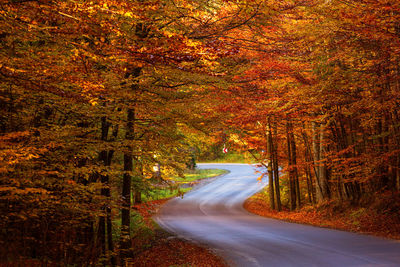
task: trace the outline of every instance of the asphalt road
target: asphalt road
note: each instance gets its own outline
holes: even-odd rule
[[[369,236],[291,223],[265,218],[248,213],[242,206],[244,200],[261,189],[265,184],[257,181],[257,177],[252,166],[231,164],[201,164],[199,168],[211,168],[228,169],[229,173],[204,186],[186,194],[183,198],[176,198],[170,201],[165,205],[156,219],[163,228],[187,239],[207,245],[212,248],[227,261],[230,266],[393,266],[400,266],[400,242]]]

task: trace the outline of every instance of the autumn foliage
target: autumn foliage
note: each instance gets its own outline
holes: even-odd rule
[[[231,144],[251,152],[260,163],[260,178],[269,176],[269,202],[272,208],[280,210],[281,202],[292,210],[299,208],[308,203],[313,204],[331,200],[348,201],[354,204],[362,202],[364,198],[375,198],[376,194],[388,191],[396,195],[400,190],[398,109],[399,95],[399,4],[392,1],[294,1],[290,4],[283,1],[267,1],[260,9],[260,20],[255,19],[249,30],[238,31],[239,37],[231,35],[227,38],[237,38],[237,44],[242,48],[236,59],[245,65],[232,76],[232,84],[217,97],[221,100],[218,109],[225,114],[224,119]]]
[[[35,258],[43,264],[86,265],[124,265],[127,259],[135,256],[130,242],[134,231],[131,211],[133,203],[140,203],[143,196],[158,186],[168,186],[167,175],[181,175],[192,155],[193,136],[203,134],[207,120],[201,114],[209,107],[206,101],[201,101],[210,86],[218,83],[218,61],[235,53],[232,48],[222,49],[224,41],[218,39],[218,35],[242,25],[255,14],[243,8],[242,4],[232,2],[225,5],[203,1],[9,1],[0,2],[0,134],[0,261],[13,263]]]
[[[260,178],[269,178],[269,203],[273,209],[298,209],[307,203],[314,204],[334,200],[357,204],[380,199],[380,194],[398,196],[400,188],[400,115],[398,111],[400,87],[400,2],[383,0],[327,1],[323,0],[269,1],[191,1],[118,1],[106,0],[84,1],[23,1],[5,0],[0,3],[0,227],[0,260],[6,262],[24,259],[36,259],[43,263],[63,263],[67,265],[120,264],[133,257],[131,217],[132,204],[142,202],[141,197],[155,186],[168,184],[164,176],[181,173],[198,147],[211,142],[204,136],[210,132],[228,144],[250,152],[260,163]]]

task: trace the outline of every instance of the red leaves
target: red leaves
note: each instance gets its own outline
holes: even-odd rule
[[[281,212],[271,210],[268,204],[265,200],[265,193],[258,193],[245,202],[244,207],[251,212],[261,216],[274,218],[291,222],[314,225],[317,226],[369,234],[396,239],[400,239],[400,218],[398,215],[398,207],[394,208],[399,202],[394,201],[392,196],[388,197],[383,194],[376,195],[376,199],[371,206],[364,208],[350,205],[347,203],[327,202],[315,207],[310,206],[306,206],[299,210],[294,211],[290,211],[285,210]],[[393,208],[383,208],[390,206]]]

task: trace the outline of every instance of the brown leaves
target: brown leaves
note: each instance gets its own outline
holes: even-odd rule
[[[129,262],[128,266],[157,267],[182,266],[202,266],[225,267],[227,266],[220,258],[216,256],[207,249],[205,248],[174,237],[170,237],[160,240],[158,240],[154,246],[137,256],[133,261]]]
[[[396,239],[400,240],[400,218],[398,214],[398,204],[392,200],[393,196],[389,193],[377,195],[375,201],[370,205],[365,208],[351,205],[348,203],[340,203],[333,201],[323,203],[317,206],[306,206],[299,210],[293,211],[286,210],[279,212],[270,209],[269,205],[265,200],[265,193],[258,193],[245,202],[244,207],[249,211],[255,214],[265,217],[269,217],[291,222],[329,228],[374,235],[379,236]],[[395,199],[399,199],[398,195]]]

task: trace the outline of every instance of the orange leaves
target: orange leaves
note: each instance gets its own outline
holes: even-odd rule
[[[316,207],[308,206],[296,211],[286,211],[278,212],[271,210],[266,200],[264,193],[258,193],[245,202],[244,207],[249,211],[258,215],[297,223],[314,225],[320,227],[324,227],[368,234],[396,239],[400,239],[400,218],[397,216],[398,208],[393,209],[394,206],[398,205],[396,201],[390,200],[386,194],[378,194],[374,204],[366,208],[354,206],[350,206],[349,203],[326,202]],[[391,206],[388,210],[381,210],[385,207]],[[398,195],[394,198],[398,199]]]

